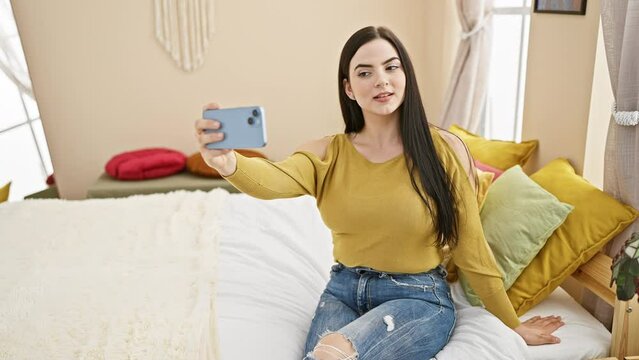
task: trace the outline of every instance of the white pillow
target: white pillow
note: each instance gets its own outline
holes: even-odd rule
[[[222,212],[219,261],[216,303],[220,353],[221,359],[301,359],[308,329],[320,296],[326,284],[332,262],[332,249],[330,232],[322,221],[314,198],[307,196],[297,198],[265,201],[252,198],[243,194],[230,194]]]

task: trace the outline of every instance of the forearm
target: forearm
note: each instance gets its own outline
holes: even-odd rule
[[[464,272],[464,275],[479,297],[487,310],[500,319],[506,325],[513,330],[521,324],[503,286],[503,280],[499,277],[487,276],[468,272]]]
[[[242,192],[257,198],[264,199],[289,198],[306,194],[314,195],[314,187],[315,177],[313,165],[302,155],[293,156],[281,162],[274,162],[259,158],[248,158],[239,154],[235,154],[233,164],[229,164],[228,168],[222,169],[221,175],[235,187]]]

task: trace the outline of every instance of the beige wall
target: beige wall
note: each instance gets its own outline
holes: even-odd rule
[[[567,157],[579,173],[583,172],[590,109],[599,23],[600,0],[587,1],[587,11],[585,16],[532,13],[529,45],[524,106],[522,139],[540,139],[540,149],[529,163],[528,170],[536,169],[557,157]]]
[[[443,1],[439,0],[430,2],[426,26],[426,35],[424,39],[427,53],[424,73],[427,84],[426,88],[420,87],[429,122],[440,125],[444,99],[449,82],[458,46],[460,41],[461,31],[455,1]]]
[[[603,156],[612,99],[612,94],[600,27],[600,0],[592,0],[587,3],[587,16],[576,16],[549,14],[532,14],[528,58],[522,139],[540,139],[540,148],[527,167],[530,172],[558,157],[567,157],[577,171],[596,186],[603,187]],[[568,278],[561,286],[574,298],[581,302],[583,287],[572,278]]]
[[[204,66],[192,73],[183,72],[177,67],[154,38],[152,1],[130,2],[123,1],[99,2],[21,0],[12,2],[37,97],[60,191],[64,198],[83,199],[87,188],[103,170],[105,162],[117,152],[153,146],[166,146],[190,154],[196,151],[191,128],[203,104],[214,99],[226,107],[253,104],[266,106],[268,113],[269,144],[264,150],[272,159],[282,159],[303,141],[342,130],[335,76],[339,53],[348,36],[361,27],[372,24],[389,26],[402,39],[412,56],[428,117],[437,124],[459,39],[460,31],[454,1],[428,0],[404,0],[402,7],[379,0],[304,2],[285,0],[277,2],[216,0],[215,33]],[[529,169],[536,168],[558,156],[568,157],[581,173],[587,160],[585,175],[596,181],[600,176],[605,133],[598,118],[609,106],[607,97],[600,97],[607,80],[595,74],[595,58],[599,11],[599,0],[590,0],[586,16],[532,14],[524,108],[523,137],[540,139],[541,149],[531,161]]]
[[[449,43],[455,28],[454,3],[437,0],[402,0],[402,6],[383,0],[319,1],[282,0],[278,2],[215,0],[215,33],[204,66],[193,73],[185,73],[178,68],[154,38],[153,1],[61,1],[13,0],[13,6],[49,145],[60,193],[64,198],[77,199],[85,197],[87,187],[98,177],[109,158],[119,152],[146,147],[165,146],[190,154],[196,151],[192,126],[204,103],[214,100],[226,107],[259,104],[267,107],[269,144],[264,150],[272,159],[281,159],[306,140],[343,130],[336,90],[336,76],[339,53],[345,41],[355,30],[368,25],[386,25],[401,38],[411,54],[429,118],[438,119],[445,85],[448,79],[454,50]]]

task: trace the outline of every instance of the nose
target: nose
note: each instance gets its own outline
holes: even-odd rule
[[[385,77],[379,77],[375,85],[377,87],[384,87],[389,85],[389,82],[387,78]]]

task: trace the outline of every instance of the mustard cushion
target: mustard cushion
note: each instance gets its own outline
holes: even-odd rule
[[[186,161],[186,167],[187,171],[195,175],[203,177],[218,178],[222,178],[218,171],[212,168],[207,165],[199,152],[197,152],[188,157]],[[241,154],[247,157],[258,157],[262,158],[267,159],[267,157],[259,151],[243,149],[236,150],[236,152]]]
[[[568,161],[560,158],[552,161],[531,176],[532,180],[563,202],[574,206],[574,210],[570,213],[563,224],[550,236],[545,245],[508,290],[507,293],[518,315],[522,315],[545,298],[580,266],[592,258],[605,244],[631,224],[637,217],[639,213],[632,207],[619,202],[606,193],[598,189],[576,173]]]
[[[551,235],[565,220],[569,213],[573,210],[573,206],[561,202],[554,196],[532,180],[522,171],[521,167],[517,165],[504,172],[490,187],[483,207],[480,213],[482,225],[486,239],[493,253],[498,268],[503,277],[505,290],[510,287],[525,268],[539,252]],[[472,305],[482,305],[481,301],[461,275],[461,283],[467,298]]]
[[[452,125],[449,130],[460,137],[468,147],[473,158],[483,163],[499,169],[504,170],[516,165],[524,166],[530,158],[538,145],[538,140],[530,140],[519,143],[510,141],[494,140],[489,140],[478,135],[470,132],[456,125]]]
[[[0,189],[0,203],[4,202],[8,200],[11,182],[9,182],[1,188]]]
[[[492,184],[495,176],[495,174],[491,172],[483,171],[477,168],[478,179],[479,181],[477,193],[477,198],[480,211],[485,203],[487,193],[488,193],[490,185]]]

